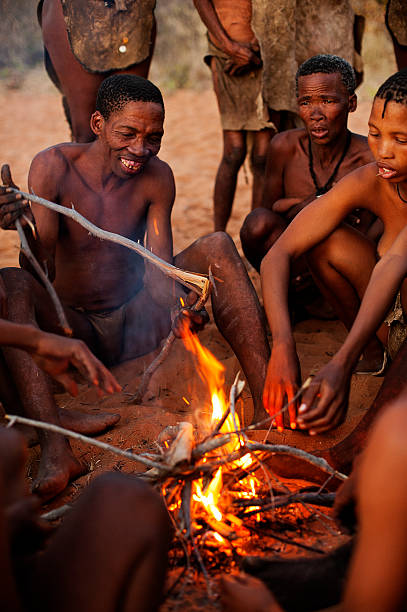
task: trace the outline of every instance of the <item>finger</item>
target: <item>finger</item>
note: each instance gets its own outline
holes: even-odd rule
[[[121,391],[122,388],[116,379],[106,367],[100,364],[98,372],[98,379],[99,387],[107,393],[112,394],[112,393]]]
[[[309,430],[309,435],[313,436],[321,434],[336,428],[343,422],[345,414],[339,410],[333,418],[329,418],[322,420],[320,425],[313,425]]]
[[[333,428],[339,423],[343,416],[344,412],[343,406],[338,402],[334,402],[336,403],[330,405],[329,409],[321,418],[317,418],[313,421],[307,425],[310,435],[314,435],[319,432],[326,431]]]
[[[297,425],[297,409],[298,401],[292,401],[295,395],[296,391],[291,385],[286,387],[286,395],[288,404],[288,409],[290,424],[291,429],[296,429]]]
[[[315,402],[312,407],[302,413],[302,421],[306,424],[319,418],[323,415],[327,413],[331,405],[333,405],[333,401],[337,405],[341,399],[337,397],[333,391],[330,387],[326,385],[322,385],[319,391],[316,395]]]
[[[12,179],[11,172],[10,168],[8,164],[4,164],[1,168],[1,177],[3,184],[4,185],[12,187],[17,188]]]
[[[198,300],[198,296],[194,291],[190,291],[192,292],[189,292],[185,299],[187,305],[189,306],[193,306],[196,302]]]
[[[62,384],[67,392],[71,395],[75,397],[78,395],[78,388],[76,383],[72,376],[65,372],[66,373],[55,375],[53,376],[55,380],[56,380]]]
[[[274,410],[273,410],[278,431],[282,432],[284,429],[283,413],[281,411],[283,404],[283,400],[284,394],[282,386],[278,384],[275,394],[275,399]]]

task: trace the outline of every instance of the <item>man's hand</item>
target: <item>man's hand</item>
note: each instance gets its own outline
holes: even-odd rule
[[[298,411],[298,415],[297,422],[300,428],[309,430],[310,435],[314,435],[327,431],[336,427],[343,421],[346,415],[348,404],[351,374],[344,366],[333,359],[328,364],[324,366],[314,378],[308,389],[304,392],[301,405]]]
[[[242,574],[237,575],[223,575],[220,580],[222,609],[226,612],[282,612],[281,608],[263,582],[258,579],[248,575]]]
[[[121,387],[114,377],[97,358],[93,355],[84,342],[55,335],[41,332],[37,346],[32,355],[37,364],[57,381],[61,383],[70,394],[75,396],[78,392],[76,383],[68,367],[73,366],[91,384],[97,386],[102,392],[111,393],[120,391]]]
[[[3,165],[1,169],[1,177],[3,184],[0,188],[0,227],[3,229],[15,229],[15,221],[23,215],[26,215],[32,222],[34,221],[28,201],[24,199],[21,195],[12,193],[10,187],[17,188],[12,179],[10,169],[8,165]]]
[[[242,73],[245,72],[251,68],[259,68],[262,64],[261,58],[259,57],[258,52],[259,47],[257,41],[255,41],[249,44],[240,43],[236,41],[231,40],[225,51],[230,58],[230,60],[226,61],[224,71],[231,76],[237,76]]]
[[[300,365],[295,350],[291,350],[285,346],[280,345],[273,347],[267,371],[263,394],[263,402],[265,410],[274,418],[276,427],[281,431],[284,426],[282,409],[286,402],[290,402],[298,390],[298,385],[300,378]],[[297,401],[289,405],[288,410],[291,428],[295,429],[296,425],[297,405]]]
[[[202,330],[209,320],[209,316],[206,310],[195,311],[191,309],[183,308],[175,318],[172,325],[172,329],[176,337],[181,338],[185,336],[188,332],[195,333]]]

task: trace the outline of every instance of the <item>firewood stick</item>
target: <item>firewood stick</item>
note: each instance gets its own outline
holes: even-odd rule
[[[13,426],[15,423],[19,423],[50,431],[79,440],[87,444],[93,445],[116,454],[141,463],[149,467],[155,468],[163,472],[169,471],[169,467],[164,464],[153,461],[142,455],[138,455],[121,449],[106,443],[53,424],[6,413],[5,418],[10,421],[9,427]]]
[[[281,495],[274,498],[273,502],[267,501],[261,498],[243,499],[234,500],[233,505],[242,508],[249,508],[252,506],[259,506],[259,509],[254,509],[244,513],[245,517],[260,511],[264,512],[271,509],[283,507],[287,505],[300,502],[319,506],[332,507],[335,500],[335,493],[327,493],[306,492],[302,493],[294,493],[290,495]]]
[[[145,371],[138,389],[135,395],[131,397],[128,403],[133,404],[140,404],[142,401],[147,389],[152,376],[164,361],[168,355],[176,337],[172,329],[163,344],[160,352],[154,360],[150,364]],[[192,310],[197,311],[201,310],[204,306],[210,294],[211,288],[211,281],[206,278],[206,283],[201,296],[192,307]]]
[[[339,472],[330,466],[330,464],[324,459],[320,458],[300,449],[286,445],[265,444],[247,441],[245,445],[249,451],[264,451],[273,454],[279,453],[281,454],[285,454],[299,458],[319,468],[325,472],[331,474],[341,480],[347,480],[348,476]]]
[[[144,258],[160,268],[163,273],[179,282],[200,295],[202,295],[208,279],[204,276],[197,273],[182,270],[163,260],[138,243],[118,234],[104,230],[95,225],[73,208],[69,208],[49,201],[36,195],[27,193],[15,188],[9,187],[9,191],[21,195],[28,200],[46,207],[56,212],[72,219],[88,230],[89,233],[101,239],[110,241],[135,251]]]
[[[66,336],[72,336],[72,330],[68,322],[63,308],[55,289],[39,263],[33,254],[28,243],[24,230],[19,219],[16,219],[15,224],[20,240],[20,250],[29,261],[40,278],[49,294],[54,305],[56,311],[60,326]]]

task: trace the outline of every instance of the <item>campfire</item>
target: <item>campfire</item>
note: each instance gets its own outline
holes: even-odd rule
[[[289,507],[290,523],[297,525],[315,515],[314,506],[332,506],[334,494],[324,491],[324,487],[307,487],[305,482],[285,482],[274,473],[270,461],[275,453],[286,453],[310,462],[326,473],[327,481],[341,476],[323,460],[291,447],[252,442],[247,433],[256,426],[242,427],[235,405],[245,385],[237,374],[228,398],[225,391],[224,367],[199,341],[197,336],[185,330],[184,344],[194,357],[198,374],[207,386],[210,401],[195,413],[195,423],[184,422],[166,428],[157,439],[161,455],[150,455],[157,462],[162,462],[162,469],[154,467],[143,475],[159,486],[174,526],[177,545],[172,552],[173,565],[189,569],[194,562],[205,578],[209,595],[211,590],[210,566],[218,571],[239,563],[239,558],[265,548],[258,541],[268,539],[318,553],[323,551],[294,539],[287,539],[272,530],[279,522],[278,508]],[[268,551],[276,549],[270,544]]]

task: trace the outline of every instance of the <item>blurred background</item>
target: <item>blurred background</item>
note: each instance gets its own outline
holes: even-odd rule
[[[157,0],[156,14],[158,35],[150,76],[167,94],[178,89],[207,89],[211,87],[209,71],[202,61],[206,48],[205,29],[195,10],[192,0]],[[42,66],[42,42],[36,15],[37,0],[0,0],[0,87],[17,88],[31,85],[49,87],[54,87],[44,79],[41,86],[41,76],[45,76]],[[395,68],[392,45],[384,23],[385,0],[353,0],[354,10],[366,17],[366,27],[363,42],[362,52],[365,68],[365,79],[359,91],[360,99],[370,99],[379,85]]]

